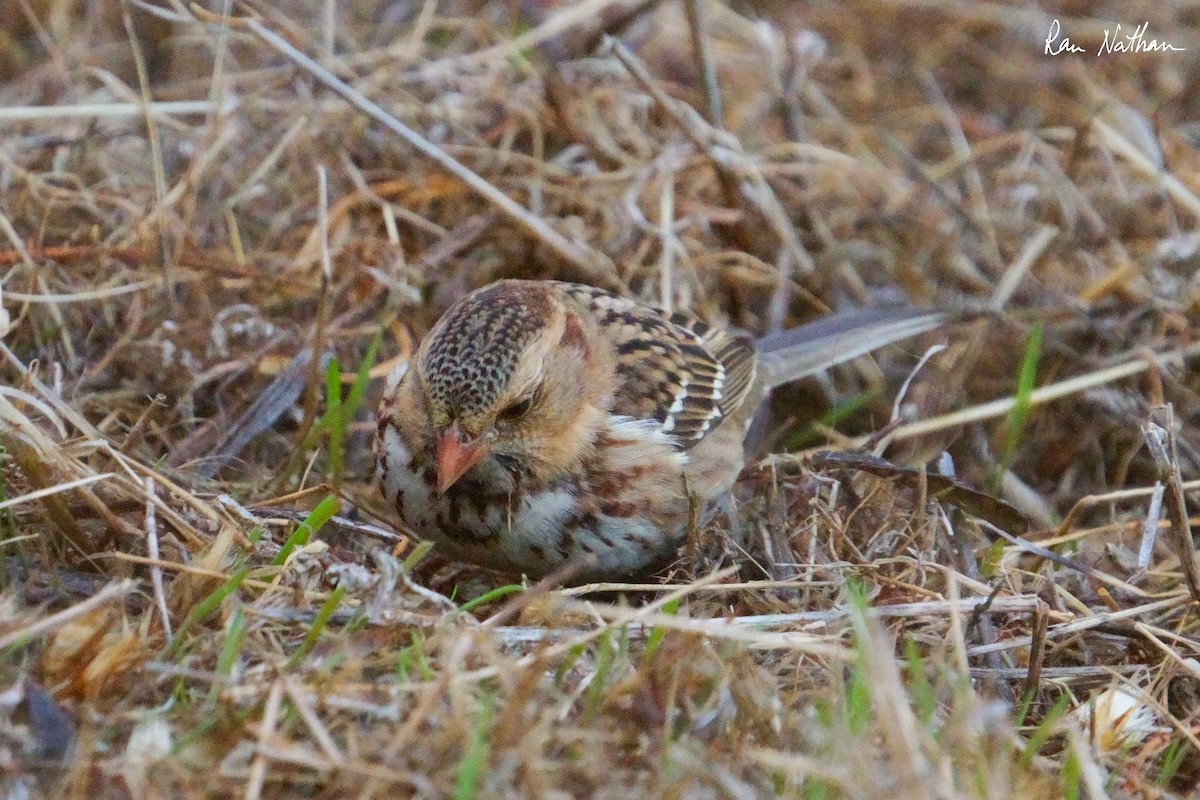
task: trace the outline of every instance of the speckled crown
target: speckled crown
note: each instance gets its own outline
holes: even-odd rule
[[[531,287],[514,282],[500,282],[468,296],[451,307],[438,322],[428,338],[430,346],[423,359],[423,371],[429,400],[434,407],[445,411],[453,418],[470,418],[483,415],[493,408],[513,375],[520,356],[545,326],[551,306],[545,291],[531,291]]]

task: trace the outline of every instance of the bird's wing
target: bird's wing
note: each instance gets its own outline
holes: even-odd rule
[[[754,377],[756,360],[753,342],[749,337],[737,336],[708,324],[686,311],[664,312],[592,287],[563,283],[567,294],[585,307],[613,343],[617,357],[617,375],[621,385],[614,389],[613,413],[658,421],[664,431],[677,439],[684,450],[695,445],[716,428],[745,401]]]

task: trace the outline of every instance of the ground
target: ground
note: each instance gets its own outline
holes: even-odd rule
[[[0,538],[0,776],[7,798],[764,797],[1189,797],[1200,779],[1200,593],[1191,529],[1200,480],[1200,151],[1200,15],[1187,3],[858,1],[846,3],[496,0],[90,4],[68,0],[0,0]],[[370,442],[382,382],[454,299],[502,276],[581,280],[761,334],[858,307],[902,304],[954,313],[947,326],[779,391],[762,422],[732,510],[692,536],[674,567],[641,583],[561,588],[452,563],[407,535],[372,486]]]

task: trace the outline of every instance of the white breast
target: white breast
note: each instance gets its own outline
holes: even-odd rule
[[[656,421],[612,416],[597,451],[580,472],[543,488],[526,487],[517,497],[512,476],[496,461],[487,457],[445,496],[439,497],[425,479],[423,458],[416,458],[394,427],[385,426],[380,444],[387,463],[377,468],[385,495],[397,498],[396,508],[407,525],[421,537],[436,542],[443,553],[503,571],[539,577],[568,564],[592,563],[591,567],[575,572],[572,579],[633,572],[668,558],[682,542],[689,510],[682,472],[688,460]],[[489,486],[492,503],[477,495],[479,485]]]

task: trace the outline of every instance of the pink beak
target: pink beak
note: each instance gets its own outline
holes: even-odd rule
[[[441,436],[437,444],[435,457],[438,495],[442,495],[461,478],[461,476],[481,461],[485,454],[485,449],[479,440],[465,440],[455,421]]]

